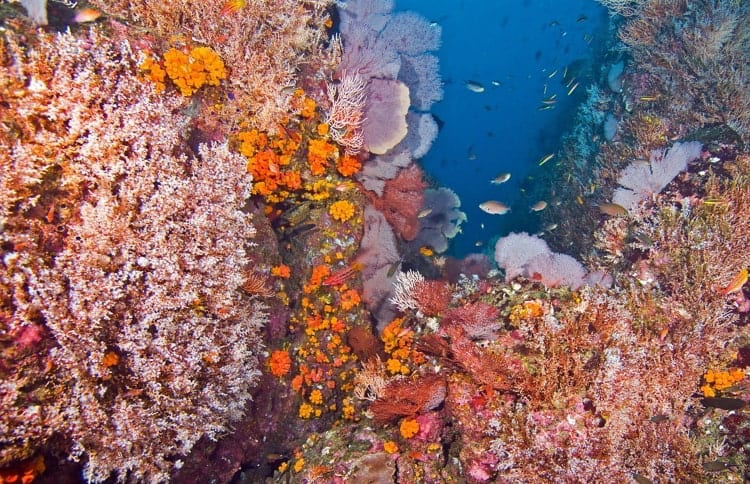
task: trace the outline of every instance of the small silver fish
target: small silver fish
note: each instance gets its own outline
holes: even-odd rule
[[[492,80],[491,83],[492,85],[497,87],[501,86],[501,82],[496,80]]]
[[[477,93],[481,93],[485,91],[485,90],[484,86],[480,83],[475,81],[467,80],[469,81],[465,81],[465,86],[471,91]]]
[[[551,153],[547,155],[546,155],[539,160],[538,166],[542,166],[553,158],[555,157],[555,153]]]
[[[418,212],[417,217],[418,218],[422,218],[426,217],[431,214],[433,210],[431,207],[426,207],[428,208],[424,208]]]
[[[511,177],[511,173],[507,172],[503,172],[491,180],[490,183],[495,184],[499,184],[497,185],[507,182]]]
[[[483,211],[489,214],[494,215],[503,215],[510,212],[510,207],[499,201],[489,200],[479,204],[479,208]]]
[[[557,228],[559,224],[555,223],[548,223],[543,226],[543,230],[548,232],[553,230]]]
[[[544,210],[547,206],[548,205],[546,201],[542,200],[541,200],[530,206],[530,210],[536,212]]]

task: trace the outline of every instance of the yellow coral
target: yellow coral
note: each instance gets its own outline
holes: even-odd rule
[[[401,421],[399,430],[401,434],[404,438],[409,439],[418,433],[420,426],[416,420],[412,418],[406,418]]]
[[[169,49],[164,55],[165,71],[184,96],[190,96],[198,89],[204,85],[218,85],[220,80],[226,79],[227,73],[223,62],[216,52],[207,47],[195,47],[187,54],[175,48]]]
[[[311,403],[320,405],[323,401],[323,397],[322,392],[318,389],[314,389],[311,393],[309,399]]]
[[[150,57],[146,57],[140,66],[140,69],[147,72],[147,77],[155,84],[158,92],[164,91],[166,72],[157,61]]]
[[[705,397],[712,397],[716,396],[716,390],[723,390],[730,387],[744,378],[745,374],[743,370],[737,369],[726,371],[716,371],[709,369],[704,375],[705,384],[700,387]]]
[[[304,419],[307,419],[312,417],[314,410],[314,409],[310,404],[304,403],[300,405],[299,410],[299,416]]]
[[[341,222],[345,222],[353,216],[355,212],[355,206],[350,202],[345,200],[341,200],[333,203],[329,208],[329,214],[335,219]]]

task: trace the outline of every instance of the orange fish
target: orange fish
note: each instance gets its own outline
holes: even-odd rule
[[[91,8],[84,8],[78,11],[77,11],[73,19],[74,22],[78,23],[82,23],[91,22],[97,20],[101,16],[101,12],[95,9]]]
[[[246,0],[230,0],[225,2],[220,12],[221,15],[227,15],[236,13],[246,6],[247,3]]]
[[[745,267],[733,278],[727,286],[719,290],[719,293],[724,296],[736,292],[740,291],[744,285],[748,280],[748,269],[749,268]]]

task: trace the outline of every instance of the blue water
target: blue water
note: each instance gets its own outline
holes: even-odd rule
[[[433,106],[432,111],[444,124],[439,136],[428,155],[420,161],[436,182],[457,192],[468,217],[462,232],[454,239],[450,254],[459,255],[490,249],[490,240],[513,230],[532,230],[538,214],[529,212],[528,203],[519,192],[521,185],[543,156],[559,149],[561,135],[570,128],[576,105],[584,99],[586,85],[592,78],[582,76],[578,87],[570,97],[562,75],[566,66],[580,59],[590,65],[606,34],[607,10],[593,0],[446,0],[430,2],[415,0],[396,0],[396,9],[414,11],[442,26],[442,47],[438,53],[445,92],[444,100]],[[515,217],[487,215],[478,208],[478,204],[490,198],[513,206]],[[558,101],[554,109],[540,111],[541,100],[556,93]],[[493,185],[488,182],[499,173],[512,172],[512,180],[502,185]],[[466,80],[478,81],[486,88],[483,93],[472,92],[465,87]],[[519,227],[519,211],[525,215]]]

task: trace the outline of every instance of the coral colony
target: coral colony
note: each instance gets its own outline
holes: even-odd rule
[[[413,12],[397,12],[390,0],[233,0],[225,1],[92,0],[89,6],[24,0],[0,5],[0,483],[61,482],[428,482],[745,482],[748,477],[750,329],[750,152],[750,5],[732,0],[599,0],[612,15],[611,58],[587,90],[573,126],[536,186],[541,217],[556,230],[534,235],[521,231],[504,234],[484,252],[457,259],[445,255],[452,239],[467,221],[455,192],[431,185],[418,162],[439,132],[430,107],[443,96],[436,55],[442,29]]]

